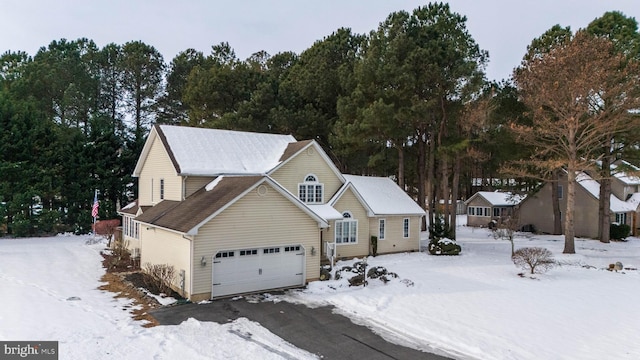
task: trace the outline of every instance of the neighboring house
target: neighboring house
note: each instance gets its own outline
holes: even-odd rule
[[[637,220],[640,215],[640,177],[637,176],[640,174],[640,168],[626,161],[620,159],[617,160],[611,165],[613,176],[611,183],[611,190],[613,195],[622,200],[632,205],[635,209],[633,216],[633,221],[627,221],[632,230],[632,235],[637,236],[640,232],[640,225]]]
[[[313,140],[297,141],[291,136],[160,125],[156,125],[150,132],[133,174],[139,181],[139,196],[137,201],[120,210],[123,220],[123,238],[132,250],[140,254],[142,263],[174,265],[177,275],[173,287],[186,297],[194,301],[270,289],[299,286],[319,278],[321,261],[336,257],[368,256],[371,236],[379,236],[378,253],[419,250],[419,223],[425,212],[390,179],[342,175],[320,146]]]
[[[513,215],[514,208],[522,201],[522,196],[508,192],[492,192],[480,191],[471,196],[465,203],[467,207],[467,226],[490,227],[496,224],[502,223]]]
[[[533,225],[536,230],[545,233],[554,233],[554,217],[550,191],[557,191],[560,204],[560,220],[564,222],[564,216],[567,207],[566,202],[567,177],[564,173],[558,183],[547,183],[537,192],[527,197],[519,206],[519,217],[521,225]],[[599,196],[600,184],[588,175],[582,172],[577,174],[577,183],[575,197],[575,214],[574,221],[575,235],[579,237],[598,238]],[[634,228],[634,216],[637,206],[632,203],[621,200],[612,192],[610,200],[611,222],[626,224]]]

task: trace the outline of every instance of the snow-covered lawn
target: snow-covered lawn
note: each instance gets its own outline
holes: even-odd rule
[[[86,245],[89,237],[73,236],[59,236],[50,238],[0,239],[0,340],[41,341],[59,341],[59,359],[270,359],[294,358],[299,359],[316,359],[314,355],[294,347],[254,322],[242,319],[223,325],[201,322],[191,319],[177,326],[142,327],[143,323],[131,319],[129,299],[115,299],[112,293],[96,289],[101,285],[99,281],[104,272],[99,253],[105,244]]]
[[[631,238],[626,242],[601,243],[595,240],[576,240],[576,255],[563,255],[563,236],[520,235],[516,239],[516,248],[536,246],[548,248],[562,265],[542,275],[518,277],[519,270],[510,260],[510,242],[503,240],[494,240],[487,229],[477,229],[461,226],[458,231],[458,242],[463,248],[461,256],[431,256],[424,253],[395,254],[368,258],[368,266],[382,266],[413,282],[413,287],[397,280],[384,284],[377,280],[370,280],[367,287],[349,288],[345,280],[312,283],[306,290],[289,293],[286,298],[313,306],[330,304],[357,323],[365,324],[392,341],[423,350],[437,349],[461,359],[640,359],[640,273],[637,269],[614,272],[602,270],[619,260],[626,267],[640,267],[640,238]],[[337,263],[336,269],[353,262]]]
[[[576,255],[562,255],[563,241],[559,236],[518,236],[515,247],[538,246],[548,248],[563,265],[541,275],[518,277],[520,270],[510,261],[510,242],[492,238],[487,230],[460,226],[457,240],[462,246],[462,255],[454,257],[440,257],[419,253],[386,255],[368,259],[369,266],[383,266],[414,284],[393,280],[385,285],[377,280],[370,280],[368,287],[348,287],[346,279],[311,283],[306,290],[294,291],[274,298],[304,303],[310,306],[335,305],[339,312],[372,328],[391,341],[423,350],[432,350],[462,359],[640,359],[640,273],[637,269],[614,272],[602,270],[618,260],[628,267],[640,267],[640,239],[602,244],[594,240],[576,240]],[[254,322],[242,319],[223,325],[189,320],[177,326],[142,327],[143,323],[131,320],[129,300],[113,298],[113,294],[98,289],[103,271],[99,254],[103,244],[86,245],[88,237],[59,236],[54,238],[0,239],[0,340],[59,340],[61,359],[133,359],[286,358],[307,359],[315,356],[292,346]],[[336,268],[353,262],[339,263]]]

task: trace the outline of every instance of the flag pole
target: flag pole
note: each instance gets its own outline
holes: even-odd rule
[[[93,225],[92,227],[94,237],[95,235],[96,229],[95,229],[97,214],[98,216],[98,210],[99,206],[97,196],[97,189],[95,189],[94,192],[94,201],[92,207],[92,212],[91,212],[93,219]]]

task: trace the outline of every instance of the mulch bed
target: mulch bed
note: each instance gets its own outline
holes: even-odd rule
[[[136,264],[126,257],[122,257],[118,260],[112,252],[102,252],[103,262],[106,272],[100,280],[106,283],[98,289],[115,293],[114,298],[128,298],[132,300],[132,304],[124,306],[123,310],[129,310],[134,320],[143,321],[147,321],[142,327],[152,327],[160,324],[148,312],[153,309],[163,306],[156,299],[143,291],[142,288],[155,295],[160,295],[158,289],[152,282],[148,280],[148,275],[141,271],[138,264]],[[175,292],[172,291],[168,296],[175,298],[180,302],[186,300]]]

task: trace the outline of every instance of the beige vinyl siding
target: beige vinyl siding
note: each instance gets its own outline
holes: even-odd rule
[[[164,179],[164,199],[178,201],[182,200],[182,178],[177,175],[174,167],[160,139],[155,138],[148,155],[140,172],[139,180],[139,206],[146,206],[153,205],[160,202],[160,179]],[[152,198],[151,179],[153,179],[153,200]]]
[[[201,299],[210,297],[212,288],[212,258],[219,251],[226,250],[247,249],[279,245],[300,244],[305,248],[306,256],[305,279],[310,280],[319,279],[320,257],[320,230],[317,222],[266,183],[267,190],[267,194],[258,195],[258,190],[254,189],[199,229],[194,245],[194,259],[199,261],[194,267],[194,299]],[[203,255],[207,261],[207,266],[201,266],[199,262]],[[314,248],[315,255],[310,254]]]
[[[323,203],[326,203],[339,189],[342,185],[340,179],[319,153],[315,147],[312,146],[299,153],[271,175],[272,178],[297,197],[298,195],[298,184],[302,183],[306,175],[313,174],[317,176],[318,182],[324,184]]]
[[[472,201],[467,204],[467,225],[470,226],[487,227],[492,219],[493,212],[492,205],[484,198],[480,196],[476,196]],[[470,207],[489,207],[489,216],[470,215],[468,209]]]
[[[189,196],[209,183],[215,179],[215,177],[191,176],[185,178],[185,198]]]
[[[180,295],[187,297],[190,295],[191,271],[191,241],[185,238],[180,234],[168,231],[158,228],[148,228],[143,224],[141,224],[140,234],[141,240],[141,259],[140,263],[143,269],[146,263],[157,264],[166,264],[174,266],[176,276],[173,283],[174,290],[181,292],[179,275],[181,270],[185,270],[185,293]]]
[[[533,224],[537,231],[544,233],[553,233],[554,221],[553,209],[551,199],[551,189],[556,189],[555,185],[548,183],[536,193],[528,197],[521,205],[519,211],[519,223],[522,225]],[[576,187],[574,227],[576,237],[596,238],[598,233],[598,209],[599,205],[598,200],[577,183]],[[562,230],[564,233],[564,223],[567,205],[566,207],[567,183],[565,176],[560,182],[564,189],[564,195],[560,202],[560,210],[562,214]]]
[[[420,216],[387,216],[370,218],[369,222],[370,236],[379,236],[379,219],[385,219],[385,240],[378,239],[378,248],[377,250],[379,254],[387,253],[411,251],[415,251],[419,249],[420,220]],[[403,238],[403,219],[410,218],[410,223],[409,238]]]
[[[348,211],[352,214],[352,219],[358,220],[357,244],[336,244],[336,257],[340,258],[347,257],[364,256],[369,254],[370,235],[369,226],[369,221],[366,211],[349,187],[343,194],[333,207],[340,213]],[[335,242],[335,220],[331,222],[331,227],[326,235],[325,242]]]

